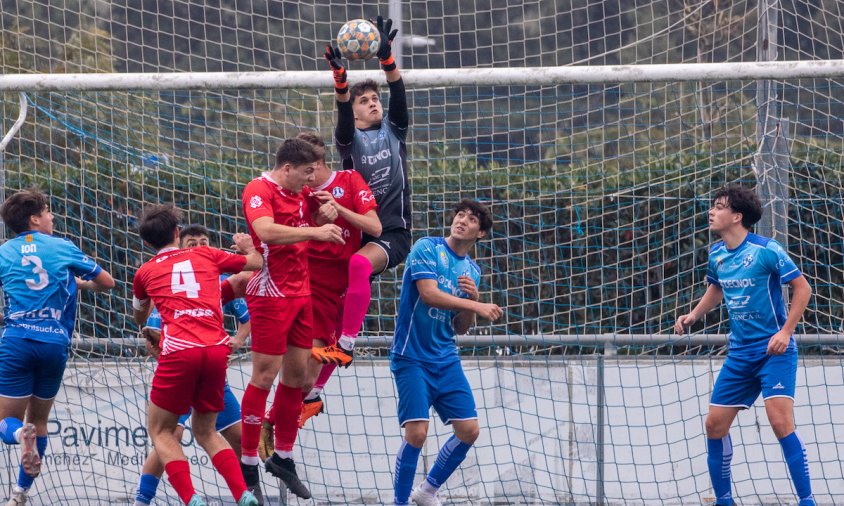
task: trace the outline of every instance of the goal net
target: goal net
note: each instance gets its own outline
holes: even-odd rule
[[[482,297],[506,309],[501,322],[480,325],[459,342],[478,405],[482,435],[469,457],[440,493],[450,502],[563,503],[698,503],[711,497],[703,424],[711,389],[725,353],[726,311],[714,311],[685,338],[671,334],[674,319],[703,295],[709,236],[707,214],[714,191],[729,181],[757,185],[767,212],[758,230],[783,242],[814,288],[814,297],[799,329],[802,358],[794,413],[808,452],[816,498],[835,503],[844,501],[841,439],[844,390],[838,336],[844,323],[844,204],[842,200],[844,8],[836,1],[718,0],[447,2],[380,2],[381,13],[402,18],[396,50],[407,83],[411,122],[408,145],[414,238],[446,234],[450,206],[463,196],[487,202],[497,221],[490,239],[479,242],[473,255],[483,270]],[[87,2],[14,2],[0,14],[1,130],[10,131],[22,108],[11,74],[45,74],[23,96],[26,119],[0,155],[3,193],[35,185],[49,192],[58,234],[69,238],[108,269],[119,284],[111,293],[82,296],[71,362],[52,418],[45,470],[30,494],[34,503],[103,504],[131,499],[150,442],[143,425],[153,362],[146,357],[131,319],[131,278],[150,254],[137,235],[137,218],[146,203],[173,202],[212,232],[212,244],[223,246],[245,226],[239,197],[245,184],[269,166],[278,141],[312,128],[330,142],[337,110],[322,49],[345,20],[378,15],[377,7],[334,0],[267,2]],[[391,503],[394,456],[401,440],[386,349],[393,330],[402,268],[378,277],[364,330],[366,341],[352,368],[340,372],[326,388],[326,411],[301,431],[295,456],[302,476],[320,502]],[[733,491],[748,504],[794,501],[786,467],[761,403],[738,417],[734,430]],[[830,71],[820,77],[747,78],[752,61],[823,61]],[[187,433],[184,443],[197,489],[211,497],[227,497],[226,487]],[[54,85],[57,76],[68,74],[132,73],[117,86],[80,90],[78,84]],[[267,71],[315,71],[306,77],[323,84],[290,86],[281,74],[277,86],[241,86],[242,80]],[[451,431],[434,418],[417,482]],[[231,365],[228,379],[239,398],[251,372],[247,353]],[[16,479],[18,451],[2,449],[0,483],[7,492]],[[560,67],[626,75],[624,80],[561,79]],[[201,89],[183,84],[205,72],[233,72],[226,82]],[[683,64],[672,79],[647,79],[656,68],[601,66]],[[372,61],[349,65],[350,80],[382,75]],[[748,64],[718,67],[701,80],[688,80],[684,71],[705,63]],[[136,73],[166,73],[167,85],[152,86]],[[162,482],[157,501],[176,504],[177,496]],[[264,479],[265,495],[279,496],[278,484]],[[460,73],[469,68],[484,69],[471,79]]]

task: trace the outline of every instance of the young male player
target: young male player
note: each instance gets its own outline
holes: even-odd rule
[[[265,258],[264,268],[256,272],[246,287],[246,299],[252,322],[252,343],[253,373],[242,399],[242,468],[247,484],[251,486],[259,481],[257,453],[263,417],[269,392],[280,370],[282,374],[274,399],[276,451],[264,464],[267,471],[281,479],[293,493],[302,498],[310,498],[310,492],[298,478],[291,454],[298,430],[298,422],[311,354],[313,319],[307,261],[307,240],[344,243],[342,228],[330,223],[317,227],[311,226],[310,217],[313,210],[307,201],[305,185],[313,182],[315,166],[324,154],[307,142],[300,139],[287,139],[279,147],[273,169],[248,183],[243,193],[244,212],[254,244]]]
[[[707,439],[709,471],[718,506],[733,504],[729,464],[733,453],[729,429],[738,412],[752,406],[761,391],[772,428],[781,445],[801,506],[814,505],[805,446],[795,429],[793,410],[797,363],[797,346],[792,334],[809,301],[812,290],[805,278],[784,249],[776,241],[751,233],[750,229],[762,216],[761,204],[754,190],[736,185],[728,185],[717,192],[709,213],[710,230],[722,238],[710,248],[706,292],[693,310],[677,319],[674,329],[680,334],[725,299],[730,321],[729,351],[715,384],[705,425]],[[782,283],[792,286],[791,304],[787,313],[781,290]]]
[[[392,21],[378,16],[377,23],[382,42],[377,54],[390,89],[389,114],[385,114],[380,100],[378,84],[369,79],[348,88],[347,74],[340,58],[339,49],[328,46],[325,54],[334,75],[338,117],[335,133],[335,141],[345,168],[358,171],[370,187],[377,202],[383,231],[378,238],[364,232],[363,247],[349,260],[349,286],[344,305],[342,329],[337,345],[314,349],[314,357],[326,364],[331,363],[346,367],[352,362],[355,339],[362,326],[371,298],[370,276],[379,274],[402,263],[407,256],[411,240],[410,186],[407,174],[407,153],[406,140],[409,118],[404,84],[391,52],[391,44],[398,30],[392,28]]]
[[[213,248],[201,247],[179,249],[179,225],[181,213],[171,205],[149,206],[140,220],[139,230],[142,240],[157,250],[157,254],[136,272],[133,284],[133,317],[139,325],[145,323],[154,304],[162,316],[161,356],[153,378],[148,415],[148,431],[170,481],[182,501],[192,506],[204,505],[205,501],[196,493],[191,480],[189,467],[176,434],[179,416],[192,409],[192,429],[197,442],[205,449],[218,472],[222,475],[239,506],[258,505],[258,500],[246,488],[235,453],[223,437],[216,432],[216,414],[223,410],[227,362],[230,351],[228,334],[224,331],[220,294],[220,273],[259,268],[264,262],[246,234],[235,234],[234,239],[237,247],[246,256],[227,253]]]
[[[396,459],[394,487],[396,504],[407,504],[409,494],[417,504],[427,505],[440,504],[436,494],[439,488],[461,463],[479,434],[476,407],[470,386],[462,369],[454,336],[466,332],[474,324],[476,315],[493,322],[502,316],[502,310],[495,304],[479,302],[480,269],[468,255],[476,242],[488,235],[492,226],[491,214],[486,207],[475,201],[465,199],[456,206],[449,237],[427,237],[415,242],[408,258],[403,278],[395,333],[390,355],[391,367],[397,387],[399,421],[406,434]],[[454,435],[445,443],[427,477],[411,494],[419,454],[427,436],[429,414],[432,405],[444,423],[454,425]]]
[[[14,506],[26,504],[28,490],[40,472],[42,458],[47,446],[47,420],[63,378],[76,317],[76,289],[109,290],[115,286],[112,277],[71,242],[53,236],[53,218],[47,197],[35,189],[16,192],[3,203],[0,212],[3,221],[17,236],[0,246],[0,281],[5,297],[4,318],[5,322],[0,339],[0,438],[5,444],[23,444],[18,478],[7,505]]]
[[[312,197],[320,202],[320,213],[333,213],[324,216],[342,229],[345,244],[313,241],[308,244],[308,266],[314,317],[313,326],[314,346],[324,346],[336,343],[342,322],[343,303],[348,285],[349,259],[360,248],[361,231],[377,238],[381,233],[381,225],[376,211],[377,207],[371,191],[358,172],[349,170],[335,171],[328,167],[323,156],[315,165],[314,180],[309,187],[313,190]],[[307,391],[299,420],[299,428],[303,427],[307,420],[323,411],[321,392],[337,365],[333,363],[323,365],[318,362],[312,361],[306,387]],[[272,453],[272,416],[268,416],[263,426],[259,452],[264,459]],[[315,146],[324,154],[325,144],[317,132],[301,132],[297,137]]]
[[[224,393],[224,409],[217,415],[215,428],[226,440],[239,458],[241,441],[241,419],[240,404],[226,382]],[[145,460],[136,493],[135,506],[148,506],[155,497],[160,479],[164,472],[164,468],[154,446]],[[233,316],[237,322],[237,331],[230,339],[230,346],[233,352],[238,349],[249,335],[251,326],[245,300],[238,298],[223,304],[223,313]],[[153,355],[156,359],[160,354],[161,315],[155,307],[143,327],[142,332]],[[187,248],[209,246],[208,231],[203,225],[193,224],[180,229],[180,248]],[[184,428],[190,414],[183,414],[178,421],[178,427],[174,433],[175,437],[181,441]],[[251,491],[256,498],[259,504],[263,503],[260,487]]]

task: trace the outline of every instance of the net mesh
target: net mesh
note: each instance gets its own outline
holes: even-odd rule
[[[475,197],[490,205],[497,223],[491,238],[479,243],[473,255],[484,270],[482,296],[506,309],[502,321],[479,326],[473,333],[496,336],[495,346],[467,345],[460,350],[477,399],[484,436],[442,493],[452,501],[577,503],[586,501],[695,503],[712,496],[706,468],[702,421],[724,350],[718,341],[694,344],[669,335],[672,324],[702,295],[709,237],[706,213],[714,191],[726,182],[765,183],[771,167],[785,170],[786,209],[771,225],[814,287],[814,296],[798,333],[838,334],[843,324],[842,166],[844,108],[841,79],[794,79],[772,82],[741,81],[515,86],[410,87],[409,159],[415,238],[442,234],[457,197]],[[331,89],[187,91],[158,92],[29,92],[27,120],[2,157],[5,194],[36,184],[49,192],[58,230],[112,272],[119,285],[110,294],[83,294],[69,371],[51,422],[47,466],[32,492],[33,503],[109,503],[132,495],[148,445],[144,412],[153,363],[143,356],[130,315],[131,275],[150,255],[137,236],[136,221],[144,203],[172,201],[212,231],[212,244],[227,245],[232,233],[245,229],[240,202],[242,186],[269,166],[278,141],[312,128],[330,140],[336,110]],[[766,13],[774,8],[776,60],[842,59],[842,5],[836,1],[522,1],[431,1],[403,3],[400,37],[395,46],[401,69],[728,62],[757,61]],[[388,12],[388,4],[328,1],[185,2],[181,1],[62,2],[0,2],[0,69],[5,73],[327,70],[321,51],[344,21]],[[299,435],[300,473],[321,501],[382,503],[392,501],[392,465],[401,438],[395,416],[395,390],[380,347],[367,348],[326,390],[327,411]],[[795,415],[807,443],[816,496],[844,502],[840,449],[842,381],[838,345],[804,347]],[[793,496],[779,449],[760,404],[738,418],[733,472],[737,496],[754,502],[791,501]],[[364,335],[388,338],[393,332],[401,268],[377,279]],[[225,487],[187,438],[196,486],[211,496],[226,497]],[[662,335],[665,344],[621,346],[610,356],[594,335]],[[430,466],[450,429],[435,421],[419,467],[420,474]],[[726,312],[714,312],[692,330],[708,335],[727,332]],[[234,363],[228,377],[239,397],[251,369],[246,357]],[[17,452],[5,450],[0,466],[3,485],[15,482]],[[17,94],[1,95],[4,131],[18,115]],[[372,61],[350,65],[349,78],[378,66]],[[177,502],[171,487],[162,485],[158,499]],[[279,495],[277,484],[265,483],[268,495]]]

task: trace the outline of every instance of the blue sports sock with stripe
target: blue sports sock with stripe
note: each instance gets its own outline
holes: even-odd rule
[[[404,439],[397,455],[395,469],[394,490],[395,504],[407,504],[414,481],[419,456],[421,452],[421,448],[413,447]]]
[[[156,494],[160,479],[154,475],[150,474],[142,474],[140,478],[136,494],[136,502],[149,505]]]
[[[18,444],[18,442],[15,438],[15,432],[23,426],[22,421],[16,418],[9,417],[4,419],[0,420],[0,439],[7,444]]]
[[[798,433],[796,431],[779,440],[794,485],[802,504],[804,499],[810,499],[812,495],[808,464],[808,460],[805,447]]]
[[[716,498],[716,505],[732,505],[731,484],[730,469],[732,454],[732,449],[731,436],[728,434],[721,439],[707,439],[708,452],[707,459],[708,468]]]
[[[438,489],[451,475],[465,458],[472,445],[462,442],[453,434],[450,439],[442,446],[435,462],[428,474],[426,480],[433,488]]]

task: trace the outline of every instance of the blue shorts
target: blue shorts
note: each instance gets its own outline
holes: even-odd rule
[[[236,397],[230,388],[227,382],[224,389],[224,407],[223,411],[219,412],[216,419],[216,431],[220,432],[241,421],[241,412],[240,405]],[[181,416],[178,421],[178,425],[183,426],[191,415],[191,410],[186,414]]]
[[[746,357],[736,357],[728,355],[718,375],[712,394],[711,405],[729,407],[737,407],[746,409],[752,406],[761,392],[764,399],[775,397],[786,397],[794,399],[798,356],[796,350],[792,350],[780,355],[764,355],[757,360],[750,359]]]
[[[478,419],[477,411],[472,391],[459,360],[437,367],[435,371],[431,371],[420,364],[411,360],[392,358],[391,369],[396,383],[398,394],[398,416],[401,427],[411,421],[428,421],[430,409],[433,406],[443,423],[447,425],[456,420]]]
[[[33,396],[43,400],[49,400],[55,398],[62,383],[63,376],[68,358],[68,348],[67,344],[47,343],[28,339],[21,336],[11,336],[5,335],[0,338],[0,396],[11,398],[26,398]]]

